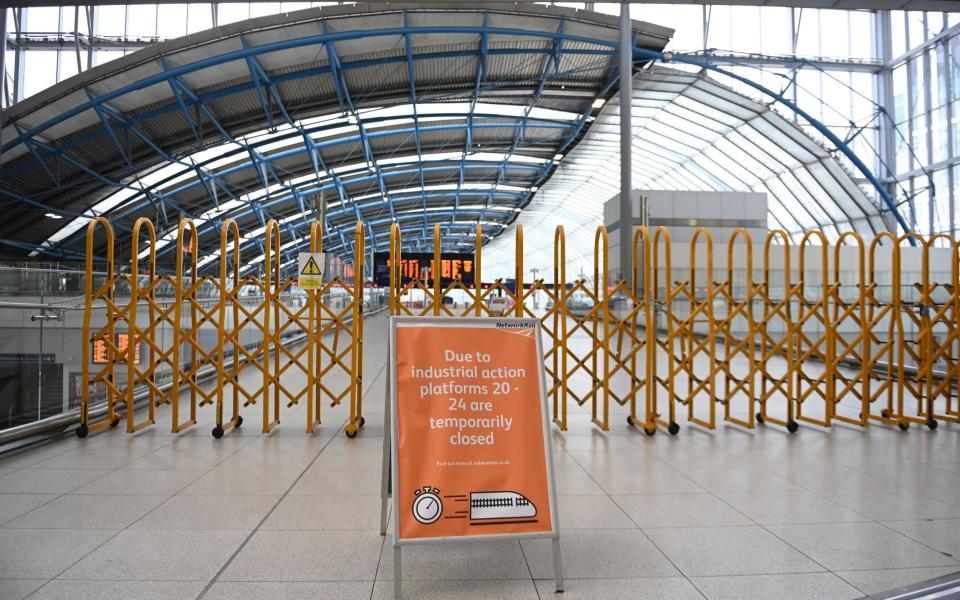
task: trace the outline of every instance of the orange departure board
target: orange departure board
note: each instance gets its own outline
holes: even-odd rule
[[[442,253],[440,262],[439,271],[436,267],[433,253],[410,252],[402,253],[399,268],[402,286],[413,280],[427,281],[432,285],[434,276],[439,274],[441,287],[446,287],[459,278],[466,287],[474,286],[474,258],[473,254],[447,253]],[[390,260],[389,253],[379,252],[374,254],[374,279],[378,286],[384,287],[389,286],[389,278]]]
[[[111,361],[111,349],[104,338],[100,337],[93,340],[93,364],[109,364],[110,362],[123,363],[127,360],[126,356],[127,346],[129,339],[129,334],[125,333],[118,333],[116,345],[119,352],[114,361]],[[140,344],[138,343],[134,350],[134,360],[136,364],[140,364]]]

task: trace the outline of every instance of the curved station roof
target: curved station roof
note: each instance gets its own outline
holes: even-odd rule
[[[602,102],[614,92],[617,72],[617,18],[590,12],[530,5],[475,9],[458,5],[417,8],[392,4],[314,9],[238,23],[157,45],[81,74],[15,106],[4,114],[0,190],[8,217],[0,226],[4,255],[78,258],[83,252],[84,227],[94,215],[107,215],[122,237],[137,216],[149,216],[159,225],[158,255],[169,254],[180,216],[192,217],[201,225],[201,248],[216,246],[221,219],[234,217],[251,244],[259,244],[267,219],[278,219],[286,252],[307,241],[318,203],[325,202],[325,250],[350,251],[353,224],[360,218],[368,224],[367,248],[386,249],[391,222],[401,224],[406,247],[432,243],[433,223],[440,223],[451,246],[472,243],[473,225],[479,221],[491,237],[503,231],[587,130]],[[636,45],[661,50],[673,31],[654,25],[634,23]]]
[[[358,219],[368,224],[366,248],[385,251],[391,222],[400,223],[405,249],[432,248],[433,224],[441,224],[445,250],[471,249],[475,223],[512,258],[512,236],[501,236],[514,222],[525,222],[528,250],[552,256],[553,225],[561,223],[574,232],[571,246],[590,252],[604,201],[619,192],[617,18],[586,11],[525,4],[468,8],[459,3],[447,6],[361,5],[312,9],[237,23],[158,44],[82,73],[6,110],[0,138],[0,201],[7,217],[0,225],[0,256],[73,260],[83,257],[86,224],[96,215],[106,215],[125,241],[136,217],[149,216],[158,226],[158,257],[170,264],[178,219],[190,216],[200,227],[201,268],[214,268],[221,221],[235,218],[245,239],[244,261],[251,266],[261,257],[266,220],[279,220],[285,261],[309,243],[309,228],[324,204],[325,251],[351,253],[353,226]],[[770,196],[771,224],[794,233],[818,225],[832,235],[850,227],[867,233],[883,228],[878,210],[829,152],[776,112],[702,75],[651,66],[648,59],[637,59],[633,89],[633,182],[637,189],[762,190]],[[673,30],[646,23],[633,22],[635,47],[659,53],[668,42]]]

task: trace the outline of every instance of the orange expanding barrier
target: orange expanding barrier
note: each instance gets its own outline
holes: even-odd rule
[[[827,429],[837,423],[863,428],[873,420],[907,429],[911,423],[960,422],[960,403],[957,398],[960,381],[960,244],[941,236],[919,242],[922,264],[916,280],[907,285],[900,261],[907,238],[883,234],[867,245],[857,233],[843,233],[832,248],[822,232],[807,232],[795,246],[785,231],[770,231],[759,247],[744,228],[733,231],[726,243],[726,269],[716,271],[713,238],[709,229],[697,228],[689,245],[689,277],[676,281],[669,230],[636,228],[633,240],[632,287],[611,276],[607,260],[607,231],[601,227],[595,233],[593,278],[568,281],[565,231],[561,225],[554,231],[553,284],[539,279],[524,285],[522,229],[518,228],[514,286],[501,280],[469,289],[459,280],[442,289],[440,282],[411,279],[402,284],[397,266],[402,256],[398,226],[391,233],[390,314],[426,314],[452,316],[500,316],[488,307],[490,297],[507,296],[511,315],[539,318],[543,325],[547,382],[555,424],[563,431],[569,426],[569,401],[589,408],[590,419],[599,429],[609,429],[611,400],[627,409],[627,422],[652,436],[661,426],[672,434],[679,433],[678,413],[685,413],[687,423],[707,429],[718,427],[717,406],[722,408],[722,422],[749,430],[759,425],[776,425],[796,433],[800,422]],[[950,274],[938,282],[930,264],[935,243],[951,248]],[[482,254],[480,225],[476,228],[475,259],[479,269]],[[456,293],[470,299],[464,310],[452,309]],[[442,242],[438,226],[434,232],[434,252],[439,252]],[[900,299],[909,288],[911,300]]]
[[[796,433],[801,422],[813,427],[888,425],[907,430],[910,426],[960,422],[960,243],[943,235],[926,238],[883,233],[869,241],[845,231],[831,248],[822,232],[808,232],[795,241],[783,231],[770,231],[762,243],[736,228],[722,247],[705,227],[695,230],[689,242],[673,243],[666,227],[634,231],[630,285],[610,274],[606,228],[595,231],[592,278],[568,278],[565,228],[555,228],[552,280],[525,277],[522,227],[517,227],[513,280],[482,281],[483,234],[480,224],[475,225],[474,286],[459,278],[401,278],[401,234],[395,223],[390,233],[390,314],[459,317],[532,316],[543,323],[545,373],[554,422],[563,431],[570,425],[570,401],[585,408],[593,425],[608,430],[612,408],[623,407],[628,423],[653,436],[660,427],[675,436],[680,430],[680,414],[694,427],[775,425]],[[221,226],[218,276],[198,273],[196,224],[184,219],[176,233],[176,263],[172,274],[157,271],[155,228],[146,218],[135,222],[128,271],[114,263],[114,231],[107,220],[97,217],[88,224],[86,302],[82,334],[94,350],[83,355],[83,378],[106,391],[104,408],[93,405],[89,385],[83,391],[80,435],[118,424],[123,414],[130,433],[152,425],[159,404],[170,404],[174,434],[194,425],[203,406],[215,405],[215,438],[243,424],[242,411],[259,402],[264,433],[278,427],[281,405],[306,404],[306,432],[314,432],[324,404],[350,403],[345,433],[353,438],[364,424],[362,400],[363,282],[330,278],[319,290],[297,293],[294,279],[282,277],[280,228],[272,221],[265,226],[263,276],[241,275],[240,228],[229,219]],[[364,225],[358,222],[354,234],[354,273],[364,273]],[[105,277],[93,278],[95,237],[105,243]],[[320,223],[311,228],[310,250],[322,252]],[[440,265],[441,227],[434,227],[434,262]],[[672,257],[689,255],[689,264],[675,264]]]
[[[135,222],[131,239],[130,266],[126,273],[115,263],[114,232],[108,221],[96,217],[87,227],[86,285],[83,336],[92,347],[82,353],[83,378],[89,383],[82,390],[80,436],[119,423],[121,406],[131,434],[154,424],[159,403],[171,404],[171,429],[175,434],[197,424],[199,407],[215,405],[213,436],[218,438],[243,423],[242,408],[259,403],[265,434],[279,426],[281,400],[289,406],[306,402],[306,431],[311,434],[320,420],[320,400],[329,400],[333,406],[348,398],[351,407],[345,433],[352,438],[364,423],[361,400],[363,279],[348,281],[333,277],[319,290],[294,294],[296,278],[282,277],[280,228],[273,219],[265,225],[264,277],[241,276],[240,232],[235,221],[226,219],[220,233],[219,277],[198,274],[198,229],[191,220],[182,220],[177,229],[174,273],[160,273],[157,267],[157,239],[153,224],[143,217]],[[100,228],[105,245],[106,277],[102,282],[94,277],[94,241]],[[106,414],[97,420],[89,386],[100,383],[106,390]],[[364,226],[358,222],[355,241],[354,272],[363,274]],[[312,225],[311,249],[320,251],[320,226]],[[295,388],[285,382],[288,374],[301,374],[307,383]],[[139,404],[146,406],[138,420]]]

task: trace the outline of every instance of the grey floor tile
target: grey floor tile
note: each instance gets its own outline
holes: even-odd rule
[[[680,577],[666,578],[622,579],[565,579],[565,589],[562,596],[563,600],[619,600],[629,598],[642,598],[646,600],[700,600],[704,598],[687,579]],[[553,580],[537,580],[536,583],[541,599],[554,597],[555,584]]]
[[[452,580],[475,579],[529,579],[530,575],[519,542],[512,541],[489,541],[466,543],[429,544],[405,546],[402,551],[402,561],[403,579],[419,580],[440,579]],[[383,549],[377,576],[377,580],[392,580],[394,576],[393,565],[393,547],[388,538]]]
[[[403,598],[421,600],[538,600],[537,590],[532,580],[504,580],[428,581],[405,581],[402,588]],[[371,598],[383,600],[393,600],[393,584],[389,581],[377,581]]]
[[[603,495],[605,492],[588,473],[579,468],[565,468],[555,470],[555,487],[557,495]]]
[[[781,473],[782,477],[803,487],[813,490],[820,490],[883,489],[897,487],[895,483],[863,472],[851,467],[835,464],[823,465],[821,460],[814,466],[805,466],[798,468],[787,468]],[[778,467],[774,465],[772,469],[779,472]]]
[[[195,600],[205,586],[205,581],[98,581],[52,580],[29,598],[32,600]]]
[[[816,572],[826,570],[761,527],[745,527],[691,528],[669,529],[651,529],[645,530],[660,550],[688,577],[703,576],[726,576]]]
[[[658,469],[651,470],[597,470],[590,473],[602,488],[609,494],[667,494],[690,493],[703,493],[704,489],[682,474],[672,469]]]
[[[22,600],[28,596],[47,581],[45,580],[15,579],[0,579],[0,598],[7,600]]]
[[[332,469],[321,468],[314,466],[307,470],[291,491],[291,495],[379,495],[381,491],[381,469],[350,470]]]
[[[57,498],[57,494],[0,494],[0,525],[5,523]]]
[[[211,587],[203,600],[303,600],[307,599],[314,600],[368,600],[372,594],[373,581],[327,582],[242,582],[218,581]]]
[[[614,495],[613,499],[630,517],[635,524],[642,528],[736,526],[753,524],[749,519],[713,495],[705,493],[692,494],[619,495]]]
[[[242,531],[191,531],[125,530],[64,573],[59,579],[106,580],[128,581],[133,580],[172,581],[208,581],[213,578],[248,534]]]
[[[575,496],[558,496],[558,511],[560,518],[560,526],[562,530],[575,529],[601,529],[605,528],[620,529],[627,529],[635,526],[628,515],[608,496],[591,495],[587,496],[573,495]]]
[[[870,522],[866,523],[850,523],[802,525],[776,525],[767,527],[776,535],[806,554],[831,571],[943,566],[960,564],[947,557],[879,524]]]
[[[156,495],[167,496],[175,494],[203,475],[204,471],[169,470],[165,471],[157,470],[150,471],[142,470],[135,471],[120,470],[109,473],[86,484],[69,493],[74,494],[144,495]]]
[[[221,495],[282,495],[290,488],[301,472],[297,470],[279,469],[251,469],[246,471],[220,470],[210,471],[179,492],[180,495],[204,496]]]
[[[792,490],[790,491],[763,491],[729,494],[720,494],[720,498],[759,524],[833,523],[838,522],[866,521],[868,518],[827,499],[816,493],[804,490]]]
[[[779,600],[785,598],[792,600],[850,600],[861,598],[863,594],[858,590],[832,573],[806,573],[800,574],[758,575],[731,577],[696,577],[691,580],[708,600]]]
[[[296,496],[290,495],[283,499],[264,524],[262,529],[299,530],[327,529],[350,530],[379,530],[381,502],[380,496]]]
[[[955,507],[960,507],[960,487],[946,488],[926,488],[915,490],[923,495],[940,501]]]
[[[117,532],[108,530],[81,530],[47,529],[32,530],[18,529],[0,529],[0,578],[24,578],[47,579],[53,578],[112,537]]]
[[[779,477],[772,472],[749,466],[742,466],[728,469],[713,469],[691,468],[683,472],[686,476],[708,491],[714,493],[729,493],[759,491],[780,491],[802,489],[797,485]]]
[[[641,470],[670,469],[670,465],[666,463],[659,458],[639,448],[629,451],[618,451],[601,453],[588,451],[576,451],[568,453],[578,465],[589,472],[600,470],[643,469]]]
[[[152,471],[161,470],[165,471],[174,470],[205,470],[212,469],[225,459],[216,455],[197,452],[179,452],[167,447],[163,447],[136,459],[123,467],[124,470],[145,470]]]
[[[561,551],[565,577],[582,578],[674,577],[679,575],[678,571],[639,529],[616,530],[612,529],[592,530],[581,529],[561,531]],[[551,541],[538,539],[521,541],[525,556],[535,579],[548,579],[553,577],[553,557]]]
[[[133,450],[124,448],[104,449],[79,448],[75,451],[63,453],[34,464],[29,468],[42,469],[66,469],[93,470],[117,469],[148,453],[148,450]]]
[[[280,498],[279,496],[184,496],[173,496],[132,525],[130,529],[169,530],[231,530],[252,531],[263,519]]]
[[[374,580],[380,549],[384,539],[375,531],[261,531],[256,533],[219,578],[220,581],[341,581]]]
[[[959,572],[960,568],[954,567],[928,567],[926,568],[899,568],[876,570],[839,571],[835,573],[864,593],[870,595],[883,593],[898,587],[912,584]]]
[[[952,506],[906,489],[889,489],[885,490],[846,490],[821,492],[824,496],[875,521],[922,519],[943,519],[960,518],[960,506]]]
[[[891,521],[883,523],[888,527],[938,551],[950,554],[960,559],[960,520],[911,520],[909,521]]]
[[[79,470],[39,469],[25,468],[0,477],[0,493],[34,493],[61,494],[69,492],[109,472],[105,470]]]
[[[75,495],[65,495],[5,524],[7,528],[37,529],[48,528],[75,529],[123,529],[162,503],[167,496]]]

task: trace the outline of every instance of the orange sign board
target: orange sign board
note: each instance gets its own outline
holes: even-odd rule
[[[539,324],[535,319],[477,319],[393,318],[391,329],[392,442],[395,542],[505,535],[554,537],[558,533]]]

